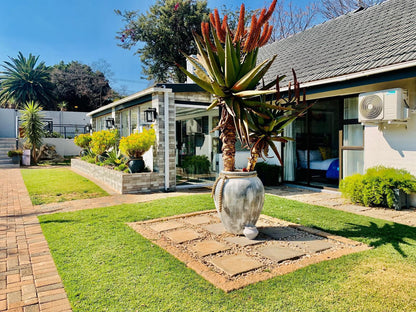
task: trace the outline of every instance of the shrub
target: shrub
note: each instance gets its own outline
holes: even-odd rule
[[[92,138],[91,134],[87,133],[85,134],[81,134],[75,137],[74,140],[75,145],[79,146],[80,147],[85,149],[89,148],[90,143],[92,139]]]
[[[118,131],[116,130],[103,130],[92,133],[92,136],[90,144],[90,148],[92,152],[96,155],[100,155],[113,148],[117,145],[118,137]]]
[[[193,156],[189,156],[184,158],[182,165],[182,167],[187,174],[203,174],[210,173],[210,162],[207,157],[208,156],[202,155],[197,155]]]
[[[137,158],[142,157],[143,154],[150,149],[152,145],[154,145],[156,138],[155,130],[152,127],[148,130],[144,128],[142,133],[134,133],[126,137],[123,137],[120,141],[119,148],[122,154],[123,154],[130,158]]]
[[[281,166],[273,165],[262,162],[260,162],[256,164],[255,169],[257,172],[258,176],[262,182],[265,186],[272,186],[279,185],[280,183],[281,170]]]
[[[377,166],[368,169],[364,175],[356,174],[342,180],[340,184],[340,190],[345,197],[349,198],[352,202],[369,206],[379,206],[392,208],[394,205],[394,190],[397,189],[401,190],[407,194],[416,191],[416,178],[407,171],[403,169],[398,169],[381,166]]]
[[[12,150],[8,151],[7,155],[9,156],[7,157],[21,156],[23,155],[23,151],[18,149],[19,150]]]

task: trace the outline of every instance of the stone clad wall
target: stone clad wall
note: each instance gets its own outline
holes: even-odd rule
[[[102,182],[120,194],[125,194],[144,193],[154,191],[159,191],[164,189],[164,180],[163,176],[157,173],[153,172],[140,173],[130,174],[121,172],[103,167],[88,163],[79,159],[71,159],[71,167]]]

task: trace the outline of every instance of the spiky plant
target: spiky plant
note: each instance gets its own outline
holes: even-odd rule
[[[42,139],[44,136],[44,126],[41,119],[42,117],[41,108],[38,103],[32,101],[25,104],[24,110],[21,111],[21,117],[22,123],[21,125],[24,131],[24,136],[26,143],[30,145],[31,151],[31,157],[34,164],[36,164],[39,157],[37,151],[40,147],[42,143]]]
[[[221,130],[222,150],[225,171],[235,171],[235,145],[237,135],[245,147],[251,147],[252,154],[262,155],[272,145],[273,150],[277,152],[272,140],[283,141],[287,139],[277,139],[285,122],[273,120],[280,112],[292,111],[291,116],[293,115],[293,108],[266,103],[265,95],[276,93],[276,90],[267,90],[276,83],[277,79],[261,89],[256,88],[274,61],[276,56],[257,64],[257,57],[259,48],[267,43],[271,35],[273,27],[267,24],[276,6],[276,0],[274,0],[268,9],[263,9],[258,17],[254,14],[249,28],[245,29],[245,9],[244,4],[241,5],[238,25],[236,30],[231,30],[228,25],[226,14],[221,21],[217,8],[210,16],[210,23],[202,22],[201,27],[202,36],[194,34],[198,52],[197,58],[185,55],[195,68],[195,75],[180,66],[181,70],[197,84],[215,97],[208,110],[218,106],[222,108],[220,121],[216,129]],[[253,158],[248,169],[253,170],[258,156]],[[289,120],[293,117],[281,117],[282,120]],[[261,134],[266,128],[271,130],[267,130],[267,135]],[[261,125],[262,120],[270,125]],[[255,134],[250,134],[253,130]]]
[[[221,130],[220,138],[223,143],[222,151],[225,171],[235,171],[235,146],[237,134],[244,144],[249,145],[248,112],[258,104],[252,98],[259,95],[272,93],[275,91],[257,91],[255,87],[273,63],[275,56],[256,66],[258,49],[269,41],[272,29],[268,23],[276,4],[276,0],[274,0],[268,10],[263,9],[258,19],[253,15],[250,28],[246,31],[244,22],[245,12],[244,4],[241,5],[239,21],[236,31],[229,30],[226,14],[221,22],[217,8],[210,16],[211,28],[208,22],[201,23],[202,36],[194,34],[198,52],[197,58],[185,55],[195,68],[195,75],[180,67],[191,79],[205,90],[214,95],[215,99],[208,109],[218,106],[222,108],[222,114],[217,129]],[[210,36],[210,27],[212,38]]]
[[[294,80],[293,89],[290,81],[287,93],[284,97],[280,92],[279,83],[280,79],[277,77],[276,88],[277,92],[274,104],[268,104],[264,99],[264,104],[255,111],[248,112],[249,117],[250,141],[250,156],[248,160],[247,171],[253,171],[259,157],[263,158],[268,157],[269,147],[273,150],[281,165],[283,165],[282,159],[274,142],[278,142],[285,143],[293,138],[283,136],[285,127],[289,125],[297,118],[303,114],[312,104],[308,106],[306,103],[306,97],[305,90],[303,90],[303,98],[301,102],[301,92],[299,84],[296,77],[295,71],[292,69]]]

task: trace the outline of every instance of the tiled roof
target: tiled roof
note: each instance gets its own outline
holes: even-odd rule
[[[360,11],[352,12],[266,46],[259,50],[259,61],[277,54],[278,56],[266,76],[264,81],[269,82],[278,75],[286,75],[292,80],[291,68],[294,68],[301,83],[311,82],[382,67],[416,60],[416,0],[389,0],[382,3]]]

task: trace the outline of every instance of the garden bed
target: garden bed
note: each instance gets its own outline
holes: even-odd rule
[[[164,189],[164,177],[158,173],[154,172],[135,173],[131,174],[118,171],[92,164],[79,159],[71,159],[71,167],[87,175],[100,181],[120,194],[125,194],[144,193],[154,191],[159,191]]]

